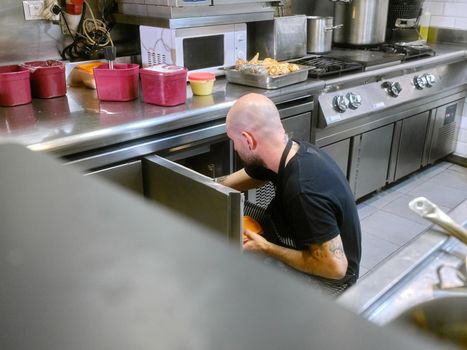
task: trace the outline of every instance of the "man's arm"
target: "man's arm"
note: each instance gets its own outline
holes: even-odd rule
[[[250,189],[260,187],[266,182],[262,180],[257,180],[252,178],[248,175],[244,169],[238,171],[224,177],[218,179],[218,182],[225,186],[235,189],[239,191],[243,192]]]
[[[279,246],[269,242],[259,235],[246,231],[248,239],[244,244],[244,250],[251,251],[260,252],[273,257],[300,271],[318,276],[337,280],[345,277],[348,264],[343,247],[342,241],[340,235],[332,239],[321,244],[312,244],[308,250],[300,251]]]

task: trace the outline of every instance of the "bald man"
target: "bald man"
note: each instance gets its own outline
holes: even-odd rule
[[[361,234],[359,220],[354,198],[347,181],[337,164],[325,153],[309,143],[289,140],[282,125],[278,110],[271,100],[261,94],[247,94],[239,99],[228,112],[226,120],[227,135],[233,141],[235,149],[245,164],[244,168],[228,176],[221,182],[225,185],[243,191],[261,186],[268,181],[272,181],[276,189],[276,194],[266,210],[275,225],[275,233],[267,232],[264,237],[248,231],[244,232],[248,238],[243,243],[244,250],[262,253],[280,261],[295,270],[306,274],[323,283],[346,287],[354,283],[358,278],[361,253]]]

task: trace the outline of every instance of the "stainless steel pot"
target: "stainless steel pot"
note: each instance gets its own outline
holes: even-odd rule
[[[332,36],[333,30],[342,27],[342,25],[333,26],[334,18],[332,17],[311,16],[307,16],[307,53],[326,53],[331,51],[332,43]]]
[[[374,45],[384,43],[385,39],[389,0],[352,0],[348,2],[335,2],[335,23],[344,25],[343,30],[335,31],[333,39],[335,43],[360,46],[367,45]]]

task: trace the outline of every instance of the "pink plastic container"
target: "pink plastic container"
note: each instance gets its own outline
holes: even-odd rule
[[[65,66],[63,62],[55,60],[47,60],[45,61],[37,61],[27,62],[23,64],[24,67],[29,69],[31,74],[30,78],[31,82],[32,97],[43,98],[52,98],[66,95],[66,89]]]
[[[104,101],[127,101],[135,99],[139,96],[139,66],[136,64],[120,64],[114,63],[114,69],[109,69],[108,64],[103,64],[97,67],[93,70],[96,83],[96,87],[99,100]]]
[[[163,106],[173,106],[185,103],[187,96],[187,68],[166,64],[159,64],[157,65],[140,69],[140,73],[142,84],[143,100],[147,103]]]
[[[0,66],[0,106],[15,106],[30,103],[32,100],[30,84],[30,74],[29,70],[19,65]]]

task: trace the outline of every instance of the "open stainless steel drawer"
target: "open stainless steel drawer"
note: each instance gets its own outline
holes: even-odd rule
[[[147,198],[158,202],[179,213],[205,225],[218,232],[232,243],[241,246],[243,229],[242,222],[244,203],[244,195],[240,192],[214,182],[212,178],[201,174],[182,165],[156,155],[142,158],[142,170],[144,194]]]

